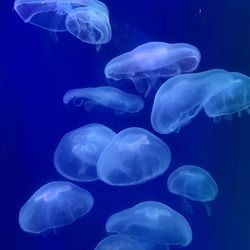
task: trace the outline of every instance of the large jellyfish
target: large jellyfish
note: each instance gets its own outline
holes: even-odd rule
[[[108,9],[105,4],[99,1],[95,0],[84,0],[85,5],[84,7],[76,8],[69,13],[66,18],[66,26],[68,31],[82,41],[88,43],[97,45],[97,49],[99,49],[101,44],[107,43],[111,40],[112,34],[111,28],[109,20],[109,13]]]
[[[76,185],[69,182],[59,181],[54,181],[46,184],[36,191],[25,204],[24,204],[19,213],[19,224],[22,229],[27,232],[37,234],[73,223],[76,219],[81,217],[87,214],[91,209],[93,205],[94,200],[91,194],[86,190]]]
[[[114,234],[116,235],[111,235],[101,240],[97,245],[94,250],[145,250],[140,244],[140,243],[124,235],[118,234]]]
[[[105,73],[106,77],[116,80],[129,79],[133,81],[138,92],[141,93],[145,92],[146,97],[157,82],[157,78],[162,77],[170,77],[182,73],[195,71],[200,61],[200,53],[198,49],[191,45],[183,43],[170,44],[162,42],[150,42],[145,44],[144,44],[137,47],[133,50],[117,57],[111,60],[105,67]]]
[[[161,86],[157,92],[155,97],[151,115],[151,124],[155,131],[162,134],[168,134],[174,132],[178,132],[181,127],[188,123],[202,110],[204,106],[212,96],[227,88],[232,80],[232,76],[227,71],[220,69],[216,69],[203,72],[186,74],[176,76],[169,79]]]
[[[79,128],[65,134],[59,143],[55,151],[54,156],[54,162],[56,170],[63,176],[68,179],[75,181],[79,181],[84,182],[93,181],[98,179],[96,168],[97,162],[100,155],[105,146],[111,141],[115,134],[112,130],[105,126],[100,124],[93,123]]]
[[[210,214],[209,209],[206,202],[211,201],[215,199],[218,193],[218,188],[216,183],[212,176],[208,172],[202,168],[197,166],[189,165],[185,165],[178,168],[173,172],[172,172],[168,178],[167,185],[170,192],[187,198],[194,201],[198,201],[203,202],[209,214]],[[187,206],[191,209],[187,202],[185,202]]]
[[[232,119],[231,115],[237,112],[240,117],[242,111],[246,110],[249,115],[250,113],[249,109],[250,103],[250,78],[243,74],[235,72],[227,72],[231,77],[231,81],[229,82],[227,87],[215,95],[212,96],[209,100],[204,106],[204,110],[209,117],[214,117],[215,121],[221,117],[228,119]]]
[[[110,108],[114,110],[116,114],[121,114],[126,112],[131,113],[139,112],[144,106],[144,100],[138,96],[124,92],[117,88],[106,86],[101,86],[103,87],[77,89],[69,90],[64,96],[63,100],[65,104],[69,103],[71,101],[78,106],[84,103],[85,110],[89,111],[96,105],[102,105]]]
[[[97,172],[100,179],[106,183],[111,185],[124,186],[140,184],[146,182],[155,178],[162,174],[167,170],[170,163],[171,155],[169,148],[166,143],[148,131],[144,129],[136,127],[132,127],[124,130],[115,135],[109,144],[103,150],[98,160],[97,167]]]
[[[171,208],[164,204],[160,202],[152,201],[145,201],[134,206],[114,214],[107,220],[106,225],[106,231],[109,233],[118,233],[126,235],[140,242],[148,243],[153,245],[154,244],[166,245],[166,250],[168,245],[177,245],[186,246],[190,244],[192,240],[192,231],[190,226],[187,220],[180,214]]]

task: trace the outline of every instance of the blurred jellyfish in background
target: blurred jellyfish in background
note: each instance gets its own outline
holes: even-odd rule
[[[42,233],[48,230],[53,229],[67,225],[72,224],[76,219],[81,217],[85,215],[90,211],[94,204],[94,200],[91,194],[86,190],[76,185],[69,182],[59,181],[55,181],[46,184],[36,191],[30,198],[23,206],[20,210],[19,215],[19,224],[22,229],[27,232],[37,234]]]
[[[214,118],[215,122],[219,121],[221,117],[228,120],[232,120],[232,115],[237,112],[240,117],[243,110],[250,114],[249,108],[250,104],[250,78],[243,74],[235,72],[228,72],[228,75],[231,76],[231,80],[228,84],[227,87],[215,95],[212,96],[209,100],[204,106],[205,111],[208,116]]]
[[[179,195],[189,199],[195,201],[203,202],[206,208],[209,215],[210,215],[210,210],[207,202],[211,201],[215,199],[218,193],[218,187],[215,181],[211,175],[207,171],[200,167],[192,165],[185,165],[178,168],[173,172],[169,175],[167,183],[168,189],[171,193]],[[192,212],[192,208],[185,199],[185,203],[190,212]]]
[[[147,243],[152,245],[156,244],[165,245],[167,250],[169,245],[173,245],[186,246],[190,244],[192,240],[192,231],[190,226],[187,220],[180,214],[171,208],[164,204],[160,202],[152,201],[145,201],[134,206],[128,209],[123,210],[110,216],[106,223],[106,231],[109,233],[118,233],[126,235],[132,238],[141,242]]]
[[[67,104],[72,101],[75,105],[79,106],[83,104],[86,111],[90,111],[94,106],[99,105],[105,106],[110,108],[114,110],[116,114],[131,113],[139,112],[144,107],[144,103],[143,99],[138,96],[127,93],[117,88],[106,86],[92,88],[74,89],[70,90],[64,95],[63,102]]]
[[[231,85],[232,77],[227,71],[220,69],[213,69],[205,72],[185,74],[176,76],[169,79],[161,86],[157,92],[155,97],[151,115],[151,124],[155,131],[162,134],[167,134],[179,131],[181,127],[189,123],[204,107],[211,97],[221,92]]]
[[[76,8],[69,13],[66,18],[66,26],[68,31],[82,41],[88,43],[97,45],[97,50],[99,50],[101,44],[107,43],[111,40],[112,34],[111,28],[109,20],[109,12],[107,6],[103,3],[99,1],[95,0],[83,0],[85,7]]]
[[[168,168],[171,158],[171,154],[169,148],[166,143],[148,131],[144,129],[136,127],[130,127],[118,133],[104,149],[99,157],[97,165],[97,172],[100,179],[106,183],[111,185],[122,186],[135,185],[143,183],[153,179],[164,173]]]
[[[94,249],[95,250],[145,250],[140,244],[140,243],[124,235],[118,234],[114,234],[116,235],[111,235],[101,240]]]
[[[65,134],[59,143],[55,151],[54,156],[54,161],[55,167],[59,174],[66,178],[70,180],[84,182],[94,181],[98,179],[96,167],[98,159],[102,151],[115,135],[115,132],[103,125],[93,123],[79,128]]]
[[[14,8],[18,14],[24,21],[53,32],[61,32],[68,31],[81,40],[88,43],[95,44],[99,46],[110,41],[112,34],[109,19],[109,14],[108,9],[104,3],[96,0],[15,0],[14,4]]]
[[[187,72],[191,72],[196,69],[200,61],[200,53],[198,49],[191,45],[183,43],[170,44],[162,42],[150,42],[139,46],[134,49],[111,60],[105,67],[105,77],[115,80],[129,79],[133,81],[136,88],[139,93],[145,93],[145,98],[149,94],[151,90],[157,82],[158,77],[168,77]]]

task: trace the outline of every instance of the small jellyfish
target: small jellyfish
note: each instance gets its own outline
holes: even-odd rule
[[[116,114],[122,114],[126,112],[131,113],[139,112],[144,107],[144,103],[143,99],[138,96],[124,92],[117,88],[106,86],[101,86],[103,87],[90,88],[76,89],[70,90],[64,95],[63,100],[64,103],[67,104],[72,100],[75,105],[79,106],[83,104],[86,110],[86,111],[90,111],[95,105],[100,105],[105,106],[114,110]]]
[[[109,20],[109,13],[108,9],[106,5],[100,1],[94,0],[85,0],[85,6],[83,7],[76,8],[68,14],[65,21],[67,29],[69,32],[82,41],[88,43],[97,45],[97,50],[99,50],[101,44],[107,43],[111,40],[112,34],[111,28]]]
[[[232,77],[229,75],[227,71],[220,69],[213,69],[205,72],[185,74],[176,76],[169,79],[161,86],[157,92],[155,97],[151,115],[151,124],[155,131],[162,134],[167,134],[179,131],[181,127],[189,123],[203,108],[210,98],[226,88],[230,82]]]
[[[150,42],[139,46],[132,50],[113,59],[106,65],[105,70],[106,78],[110,78],[116,80],[129,79],[133,81],[136,88],[139,93],[145,93],[145,97],[147,96],[156,83],[159,77],[170,77],[182,73],[195,71],[200,61],[200,53],[198,49],[191,45],[183,43],[170,44],[162,42]]]
[[[118,234],[114,234],[116,235],[111,235],[101,240],[94,249],[95,250],[145,250],[140,244],[140,243],[124,235]]]
[[[194,201],[198,201],[203,202],[205,206],[207,205],[206,201],[207,202],[211,201],[215,199],[218,193],[218,188],[216,183],[212,176],[208,172],[202,168],[197,166],[190,165],[186,165],[176,169],[174,172],[172,172],[168,178],[167,185],[170,192],[187,198]],[[208,206],[206,206],[208,214],[210,214]]]
[[[171,158],[171,154],[169,148],[166,143],[148,131],[144,129],[136,127],[131,127],[123,130],[113,137],[111,141],[102,152],[98,160],[97,167],[97,173],[100,179],[109,185],[124,186],[141,184],[157,177],[164,173],[168,168]]]
[[[59,181],[54,181],[46,184],[36,191],[25,204],[21,207],[19,214],[19,224],[22,230],[26,232],[38,234],[42,233],[48,230],[53,229],[67,225],[72,224],[76,219],[81,217],[87,214],[91,209],[94,203],[94,200],[91,194],[86,190],[76,185],[69,182]]]
[[[180,214],[168,206],[160,202],[152,201],[145,201],[134,206],[130,208],[126,209],[114,214],[109,217],[106,223],[106,231],[109,233],[118,233],[126,235],[140,242],[148,243],[149,246],[157,245],[158,244],[162,246],[165,245],[167,250],[169,245],[175,245],[186,246],[190,244],[192,240],[192,231],[190,226],[187,220]]]
[[[229,77],[231,77],[231,81],[228,82],[226,87],[221,91],[215,95],[211,96],[209,100],[204,106],[205,111],[208,116],[214,118],[215,122],[219,121],[221,117],[228,120],[232,120],[232,115],[238,112],[239,118],[244,110],[250,115],[249,105],[250,107],[250,78],[243,74],[235,72],[228,72]]]
[[[55,167],[59,174],[66,178],[70,180],[84,182],[93,181],[98,179],[96,168],[97,162],[100,155],[102,151],[115,135],[115,132],[103,125],[93,123],[79,128],[65,134],[59,143],[55,151],[54,156],[54,163]]]

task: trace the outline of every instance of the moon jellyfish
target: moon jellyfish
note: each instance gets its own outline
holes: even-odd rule
[[[191,165],[186,165],[176,169],[174,172],[172,172],[168,178],[167,185],[170,192],[187,198],[194,201],[207,202],[211,201],[215,199],[218,193],[218,189],[217,185],[215,181],[212,177],[207,171],[200,167]],[[208,211],[209,214],[209,210]]]
[[[249,115],[250,113],[249,109],[250,103],[250,78],[244,74],[233,72],[228,72],[228,74],[231,78],[231,81],[228,83],[226,88],[215,95],[213,95],[205,105],[204,109],[206,113],[209,117],[213,117],[215,121],[220,120],[221,117],[230,120],[232,119],[232,114],[236,113],[240,116],[242,111],[246,110]]]
[[[227,71],[220,69],[216,69],[203,72],[186,74],[176,76],[169,79],[161,86],[157,92],[155,97],[151,115],[151,124],[155,131],[162,134],[168,134],[174,132],[178,132],[181,127],[189,123],[203,108],[210,98],[226,88],[230,82],[232,77],[228,73]]]
[[[166,250],[169,245],[177,245],[186,246],[190,244],[192,240],[192,231],[190,226],[187,220],[180,214],[171,208],[164,204],[160,202],[152,201],[145,201],[134,206],[130,208],[126,209],[114,214],[107,220],[106,225],[106,231],[109,233],[118,233],[126,235],[140,242],[147,242],[153,244],[157,244],[166,245]]]
[[[67,15],[66,20],[66,26],[68,31],[82,41],[88,43],[97,45],[97,49],[99,45],[107,43],[111,40],[112,34],[111,27],[109,21],[109,13],[108,9],[105,4],[99,1],[95,0],[88,0],[84,2],[84,7],[77,8],[72,11]]]
[[[18,14],[24,21],[48,30],[58,32],[63,31],[67,31],[65,24],[65,19],[68,13],[73,10],[73,9],[84,5],[84,0],[15,0],[14,4],[14,8]]]
[[[170,44],[162,42],[150,42],[139,46],[134,49],[111,60],[105,67],[105,73],[106,77],[115,80],[129,79],[133,81],[136,88],[139,93],[145,93],[146,97],[157,82],[157,78],[162,77],[170,77],[182,73],[195,71],[200,61],[200,53],[198,49],[191,45],[183,43]]]
[[[91,194],[86,190],[76,185],[69,182],[59,181],[55,181],[46,184],[36,191],[25,204],[24,204],[19,213],[19,224],[22,229],[27,232],[32,233],[38,234],[44,232],[48,230],[53,229],[67,225],[72,224],[76,219],[81,217],[87,214],[91,209],[93,205],[94,200]]]
[[[144,103],[143,99],[138,96],[126,93],[127,92],[122,91],[117,88],[105,86],[101,86],[103,87],[90,88],[76,89],[70,90],[64,95],[63,102],[66,104],[73,100],[74,105],[80,106],[83,102],[86,111],[90,111],[96,104],[108,107],[114,110],[116,114],[121,114],[126,112],[131,113],[139,112],[144,107]]]
[[[104,148],[111,140],[115,134],[112,130],[105,126],[100,124],[95,124],[93,123],[79,128],[65,134],[59,143],[55,151],[54,156],[54,163],[55,167],[59,174],[68,179],[75,181],[79,181],[84,182],[93,181],[98,179],[96,168],[97,162],[100,155]]]
[[[115,235],[111,235],[105,238],[98,243],[94,250],[144,250],[144,248],[136,241],[124,235],[117,234]]]
[[[97,172],[100,179],[104,182],[111,185],[122,186],[134,185],[143,183],[153,179],[161,175],[167,170],[170,163],[171,155],[169,148],[166,143],[145,129],[134,127],[123,130],[113,137],[111,141],[103,150],[98,160],[97,167]]]

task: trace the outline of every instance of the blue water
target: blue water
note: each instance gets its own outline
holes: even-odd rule
[[[104,0],[110,11],[110,19],[113,30],[113,37],[110,43],[103,46],[97,54],[95,46],[86,44],[67,33],[58,34],[59,41],[56,43],[48,32],[30,24],[24,24],[13,9],[13,1],[0,1],[0,8],[0,106],[1,114],[0,133],[1,201],[0,205],[1,219],[0,250],[32,249],[41,250],[47,249],[60,250],[91,250],[105,235],[105,222],[111,214],[146,200],[155,200],[163,202],[180,212],[188,219],[193,231],[193,240],[186,250],[249,250],[250,198],[250,132],[250,117],[245,114],[240,118],[234,117],[233,121],[222,121],[216,124],[203,113],[199,114],[190,124],[182,128],[178,134],[157,135],[168,144],[172,152],[172,160],[169,170],[162,176],[145,184],[129,187],[112,187],[100,182],[79,185],[90,191],[95,199],[95,205],[89,214],[70,225],[44,235],[34,235],[23,232],[18,225],[18,214],[22,205],[39,187],[48,182],[56,180],[64,180],[56,171],[53,165],[53,153],[60,139],[66,132],[92,122],[102,123],[117,132],[131,126],[139,126],[154,132],[150,124],[150,114],[153,98],[153,93],[147,100],[145,108],[141,113],[116,117],[112,112],[102,113],[98,111],[87,113],[84,109],[65,106],[62,101],[64,93],[71,88],[98,86],[106,83],[103,69],[107,62],[114,57],[147,41],[182,42],[189,43],[199,48],[202,58],[198,71],[216,68],[223,68],[230,71],[238,71],[249,76],[250,34],[249,1],[243,0],[236,1],[232,0],[211,1],[185,0],[134,0],[118,1]],[[185,213],[180,199],[167,191],[166,182],[168,174],[176,168],[185,164],[193,164],[202,166],[211,173],[219,187],[218,198],[211,204],[212,214],[210,218],[200,204],[193,204],[193,214]],[[128,81],[126,89],[135,93],[132,83]]]

